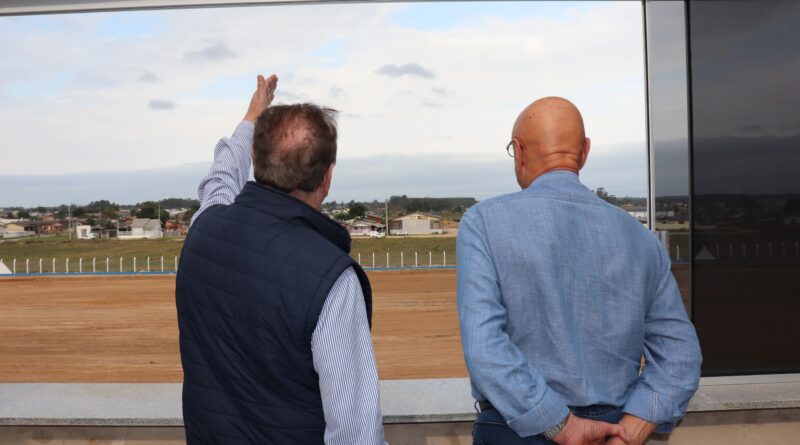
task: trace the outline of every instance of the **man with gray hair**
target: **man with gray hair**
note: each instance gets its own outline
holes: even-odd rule
[[[278,79],[260,77],[248,111],[231,138],[223,138],[216,147],[213,166],[198,188],[202,206],[196,213],[182,251],[176,285],[181,354],[184,373],[183,398],[184,424],[188,443],[335,444],[384,444],[375,359],[370,336],[371,292],[366,273],[349,257],[350,236],[339,224],[318,212],[330,189],[337,148],[336,111],[309,104],[271,106]],[[255,182],[247,182],[252,155]]]

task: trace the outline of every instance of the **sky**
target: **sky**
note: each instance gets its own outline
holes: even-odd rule
[[[209,164],[218,138],[229,135],[245,113],[258,73],[279,75],[276,103],[309,101],[339,109],[339,153],[330,200],[382,200],[391,195],[488,197],[517,190],[512,161],[504,152],[516,116],[527,104],[540,97],[556,95],[571,99],[582,111],[594,147],[581,179],[591,188],[603,187],[615,195],[645,196],[646,184],[645,112],[641,4],[637,2],[445,2],[242,7],[185,10],[100,13],[0,18],[0,190],[0,206],[34,206],[107,199],[127,204],[172,196],[196,197],[196,187]]]

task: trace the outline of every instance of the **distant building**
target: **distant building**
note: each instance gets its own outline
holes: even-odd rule
[[[637,219],[646,221],[647,217],[647,207],[643,206],[623,206],[622,208],[627,211],[630,215]]]
[[[348,232],[352,236],[369,236],[371,232],[385,232],[385,225],[381,223],[374,222],[367,220],[356,220],[352,222],[344,224]]]
[[[444,234],[442,218],[422,212],[416,212],[408,215],[395,218],[390,220],[389,235],[421,235]]]
[[[0,237],[5,239],[12,238],[18,238],[32,236],[36,233],[32,231],[27,231],[23,225],[15,223],[6,223],[4,224],[0,223]]]
[[[128,239],[159,238],[163,236],[163,231],[161,225],[160,220],[156,219],[134,218],[130,224],[130,230],[123,232],[122,228],[118,234],[119,239]]]
[[[92,239],[96,237],[94,233],[92,233],[92,226],[86,225],[78,225],[75,227],[76,237],[79,239]]]

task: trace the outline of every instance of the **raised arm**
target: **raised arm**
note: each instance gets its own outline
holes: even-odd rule
[[[203,179],[198,188],[198,192],[201,203],[200,207],[191,219],[193,223],[204,210],[213,205],[221,204],[226,205],[232,203],[235,198],[248,180],[251,162],[251,153],[253,142],[254,125],[261,113],[269,107],[274,97],[274,93],[277,86],[277,77],[273,75],[266,79],[259,74],[257,81],[257,87],[254,93],[243,121],[239,124],[230,138],[222,138],[218,143],[215,149],[213,162],[209,172]]]

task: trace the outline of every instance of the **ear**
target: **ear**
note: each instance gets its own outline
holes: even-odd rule
[[[336,164],[331,164],[328,168],[325,175],[322,186],[323,198],[327,197],[332,183],[333,170]]]
[[[579,170],[583,168],[587,160],[590,150],[591,144],[591,140],[587,137],[585,141],[579,166]]]

